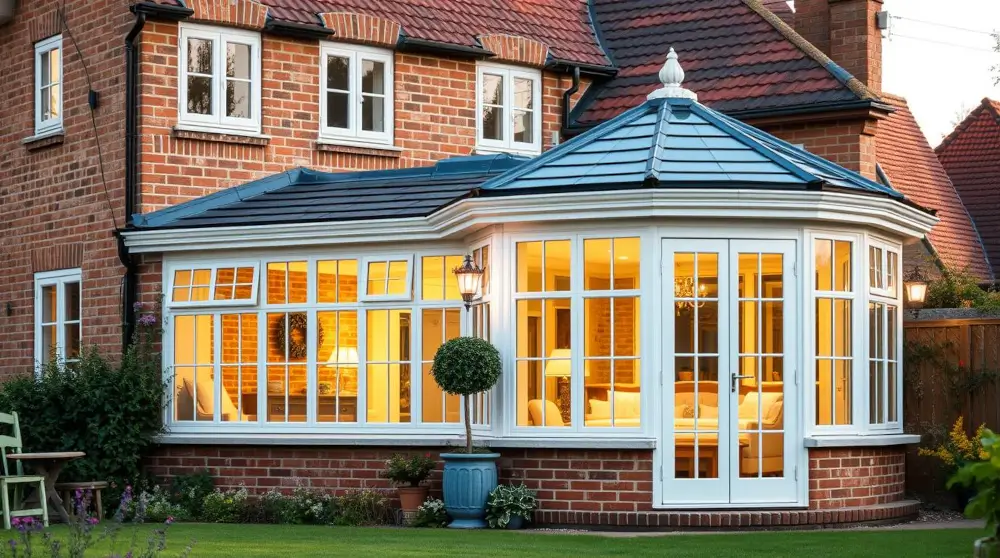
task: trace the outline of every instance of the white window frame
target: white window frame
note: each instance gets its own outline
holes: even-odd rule
[[[359,272],[358,302],[403,301],[420,300],[420,294],[414,292],[413,284],[414,272],[414,253],[406,255],[370,256],[358,258],[362,268]],[[407,261],[407,272],[405,277],[406,291],[401,294],[368,294],[368,276],[369,264],[383,262],[387,263],[386,270],[388,279],[389,263],[393,261]],[[427,255],[439,255],[437,254],[420,254],[421,258]]]
[[[166,267],[166,276],[163,284],[167,286],[164,292],[164,303],[166,307],[173,308],[239,307],[257,306],[260,283],[260,261],[238,261],[234,260],[215,264],[210,264],[206,262],[171,265]],[[218,269],[234,268],[234,272],[239,268],[249,268],[253,268],[253,281],[250,299],[224,300],[214,300]],[[173,301],[175,272],[188,270],[192,272],[197,269],[210,269],[209,298],[204,301]]]
[[[55,358],[67,362],[74,362],[78,359],[65,360],[65,326],[75,323],[80,327],[81,349],[82,347],[82,334],[83,316],[82,312],[83,290],[82,275],[80,267],[59,270],[34,273],[34,357],[36,365],[36,374],[41,374],[43,358],[42,334],[41,329],[43,325],[53,325],[53,323],[43,323],[41,319],[43,306],[42,297],[42,288],[52,286],[56,287],[56,319]],[[67,321],[65,310],[65,287],[66,283],[78,283],[80,291],[80,308],[78,312],[79,319]]]
[[[871,329],[869,305],[873,303],[886,305],[886,309],[883,315],[883,329],[881,337],[883,341],[884,360],[888,363],[888,313],[890,308],[895,308],[895,359],[896,367],[895,376],[896,394],[895,409],[896,420],[889,422],[888,417],[888,407],[885,407],[886,423],[872,423],[870,400],[873,395],[868,387],[869,382],[865,382],[864,421],[864,428],[869,431],[880,433],[891,432],[902,433],[903,391],[903,296],[902,273],[902,251],[900,246],[869,236],[865,250],[866,270],[870,269],[871,248],[881,249],[881,270],[884,288],[878,289],[873,287],[868,279],[871,272],[865,272],[867,297],[864,308],[866,328],[864,332],[864,351],[865,371],[869,372]],[[896,267],[894,271],[895,289],[894,295],[887,287],[888,281],[888,262],[890,253],[896,254]]]
[[[34,111],[34,128],[36,136],[62,129],[63,119],[63,101],[65,94],[65,89],[63,77],[64,73],[63,68],[64,54],[61,35],[57,35],[36,43],[34,48],[35,52]],[[57,112],[55,117],[43,119],[42,110],[42,57],[56,50],[59,50],[59,76],[57,84],[59,88]]]
[[[476,150],[484,152],[505,152],[529,155],[541,154],[542,144],[542,117],[543,107],[541,82],[542,76],[541,71],[490,63],[480,62],[477,65],[476,88]],[[482,96],[483,74],[501,75],[503,85],[504,139],[500,141],[484,138],[482,120],[484,101]],[[513,82],[515,78],[528,79],[532,81],[532,97],[533,101],[532,116],[532,142],[528,143],[514,141],[513,120],[513,103],[514,97]]]
[[[261,130],[261,86],[262,82],[261,61],[261,39],[259,33],[245,30],[181,23],[179,27],[178,66],[178,124],[185,128],[220,133],[259,134]],[[187,109],[187,76],[188,40],[192,38],[213,41],[212,106],[211,113],[206,115],[189,113]],[[226,46],[230,43],[237,43],[251,46],[251,118],[230,117],[225,115],[226,81],[225,60]]]
[[[357,142],[391,146],[394,142],[394,57],[392,51],[370,47],[332,43],[321,43],[320,52],[320,126],[319,135],[320,139],[335,142]],[[364,96],[360,90],[362,81],[362,63],[366,60],[382,62],[385,68],[384,85],[384,112],[385,132],[364,131],[361,127],[361,112],[359,108],[364,101]],[[329,55],[347,58],[350,66],[348,92],[348,128],[327,127],[327,74],[328,70],[326,60]]]

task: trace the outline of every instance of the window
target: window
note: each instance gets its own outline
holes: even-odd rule
[[[868,325],[869,329],[868,352],[869,385],[868,394],[868,421],[874,428],[900,424],[900,396],[899,389],[902,384],[901,352],[899,331],[901,323],[899,297],[899,254],[885,246],[872,243],[869,247],[869,284]]]
[[[487,151],[510,151],[532,154],[541,153],[541,72],[490,64],[480,64],[477,69],[477,148]]]
[[[588,238],[517,242],[515,247],[516,377],[516,426],[531,427],[632,427],[640,427],[639,296],[640,238]],[[582,399],[573,399],[574,386],[580,386]],[[582,328],[573,328],[582,316]]]
[[[53,362],[73,363],[79,359],[81,344],[81,273],[79,269],[70,269],[35,274],[35,360],[43,367]]]
[[[320,76],[323,92],[320,107],[321,139],[342,140],[391,145],[393,141],[393,56],[391,51],[344,45],[329,45],[321,47]]]
[[[35,46],[35,135],[60,130],[62,126],[63,73],[62,54],[62,43],[61,34],[39,42]]]
[[[489,341],[491,340],[491,290],[490,277],[491,273],[490,260],[490,244],[486,243],[474,249],[472,254],[475,264],[484,270],[480,290],[480,297],[474,301],[470,309],[471,317],[471,335]],[[473,408],[471,415],[473,425],[489,426],[490,422],[490,403],[492,391],[472,395]]]
[[[366,282],[365,290],[362,296],[362,300],[410,300],[412,296],[412,258],[405,257],[385,259],[373,259],[365,260]],[[443,284],[439,282],[439,287]]]
[[[853,421],[852,406],[853,375],[852,322],[854,307],[854,294],[852,283],[854,242],[847,240],[816,238],[814,242],[814,280],[816,323],[815,355],[816,369],[816,424],[822,426],[852,425]]]
[[[212,131],[260,133],[260,90],[261,84],[260,37],[258,33],[240,30],[181,24],[180,33],[179,124]]]
[[[257,293],[257,263],[248,263],[223,267],[209,265],[173,269],[169,276],[168,293],[169,291],[168,305],[173,307],[227,305],[250,305],[256,303]]]

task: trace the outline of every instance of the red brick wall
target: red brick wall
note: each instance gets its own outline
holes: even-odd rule
[[[905,483],[905,448],[901,447],[883,448],[855,448],[809,449],[810,484],[809,489],[810,508],[823,510],[867,506],[897,502],[904,499]]]
[[[0,228],[0,259],[4,276],[0,284],[0,379],[31,371],[33,362],[33,272],[77,266],[82,267],[84,304],[82,320],[84,344],[97,344],[114,352],[120,349],[120,282],[123,271],[118,262],[113,234],[113,220],[123,225],[124,89],[124,37],[132,21],[126,0],[96,0],[85,2],[64,2],[60,0],[18,1],[14,19],[0,30],[0,52],[5,93],[0,108],[0,206],[4,207]],[[63,37],[63,124],[65,135],[61,142],[52,140],[26,145],[21,141],[34,135],[34,42],[61,32]],[[83,63],[69,34],[64,29],[55,9],[63,5],[71,36],[76,37],[94,88],[101,96],[95,115],[110,200],[106,196],[99,169],[97,144],[87,101],[88,88]]]
[[[877,93],[882,88],[882,42],[881,31],[875,27],[875,14],[883,9],[883,0],[796,0],[795,5],[794,27],[796,31],[869,88]]]
[[[875,133],[877,122],[872,119],[851,119],[826,122],[808,122],[788,124],[762,123],[755,124],[768,132],[790,143],[803,145],[809,152],[860,173],[871,179],[876,179]]]

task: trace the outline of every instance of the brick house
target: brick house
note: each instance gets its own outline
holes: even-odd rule
[[[519,276],[517,226],[488,220],[430,243],[404,224],[422,222],[466,193],[521,167],[525,160],[638,106],[662,84],[657,76],[670,45],[685,55],[686,86],[707,106],[773,134],[857,173],[868,189],[891,186],[912,199],[919,188],[950,188],[950,184],[912,182],[905,170],[879,172],[882,125],[897,113],[881,94],[879,0],[804,1],[778,17],[755,0],[644,3],[555,1],[501,10],[484,1],[442,1],[433,21],[401,2],[374,14],[350,1],[164,0],[158,3],[92,2],[59,10],[56,0],[19,8],[0,43],[17,76],[3,113],[5,204],[21,203],[5,222],[5,253],[15,279],[1,289],[7,308],[0,335],[5,374],[19,373],[53,353],[70,359],[81,343],[117,348],[133,301],[165,303],[165,363],[171,383],[167,437],[150,465],[165,476],[209,467],[225,485],[245,484],[258,490],[307,483],[335,489],[381,485],[376,472],[395,447],[436,449],[457,439],[459,405],[423,379],[435,344],[461,332],[481,335],[515,326],[507,307],[526,307],[524,329],[543,341],[524,362],[532,387],[478,398],[476,426],[502,452],[504,477],[522,479],[539,490],[547,523],[792,524],[891,518],[912,513],[914,504],[903,500],[903,451],[898,396],[899,357],[879,356],[882,410],[869,409],[868,353],[856,350],[854,359],[801,354],[800,375],[824,362],[819,397],[798,388],[789,409],[816,410],[774,455],[740,444],[729,453],[750,451],[758,480],[783,482],[790,495],[759,513],[686,514],[675,510],[695,506],[670,498],[653,410],[654,366],[640,367],[657,325],[639,319],[640,293],[604,277],[606,295],[586,309],[575,291],[565,306],[534,294],[520,299],[504,285]],[[921,217],[911,213],[890,234],[840,222],[818,237],[816,228],[794,228],[797,245],[782,254],[802,260],[825,241],[855,274],[854,285],[827,300],[852,300],[855,334],[840,341],[865,348],[867,263],[877,253],[884,278],[877,309],[898,317],[900,293],[883,288],[898,281],[903,240],[920,236]],[[582,272],[584,233],[542,229],[522,238],[525,259],[548,271],[549,246],[556,292]],[[466,318],[447,273],[466,251],[506,276],[491,275],[496,288]],[[593,238],[631,261],[657,261],[648,237],[620,223]],[[983,251],[963,211],[942,224],[964,231],[935,247],[938,253]],[[334,241],[314,230],[313,248],[300,244],[299,215],[348,224]],[[377,233],[398,242],[371,252],[330,248],[376,242],[376,233],[364,224],[393,213],[399,229]],[[721,453],[705,450],[717,507],[731,505]],[[673,481],[700,479],[702,462],[696,449],[685,467],[672,463]],[[695,387],[694,370],[663,358],[663,374]],[[267,240],[249,239],[253,225],[280,226],[283,214],[288,228]],[[794,390],[772,370],[753,389]],[[504,333],[502,350],[515,370],[518,339]],[[607,356],[586,367],[575,345]],[[592,339],[582,331],[588,312],[601,318]],[[175,233],[188,227],[213,233],[215,239]],[[779,283],[811,274],[779,269]],[[114,228],[131,231],[119,250]],[[730,393],[714,370],[717,396]],[[100,93],[93,111],[87,106],[90,89]],[[656,268],[636,265],[633,280]],[[102,176],[95,138],[99,138],[105,163]],[[74,36],[89,38],[77,55]],[[764,458],[781,465],[765,472]]]

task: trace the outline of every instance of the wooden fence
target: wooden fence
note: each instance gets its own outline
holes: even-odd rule
[[[904,372],[904,423],[907,432],[922,434],[925,446],[941,441],[959,415],[963,417],[967,433],[971,435],[979,424],[985,424],[996,431],[1000,425],[1000,318],[981,318],[940,319],[937,311],[924,316],[908,314],[904,324],[905,355]],[[944,504],[950,499],[944,488],[946,477],[940,465],[932,459],[918,456],[914,446],[907,455],[907,489],[924,499]]]

